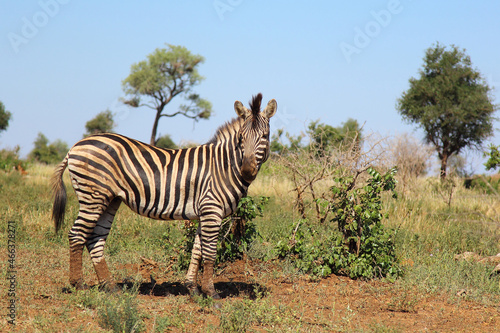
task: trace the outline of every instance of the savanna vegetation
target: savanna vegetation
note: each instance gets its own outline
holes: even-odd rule
[[[384,148],[386,141],[365,136],[362,149],[354,135],[350,145],[340,144],[319,158],[313,144],[298,150],[273,156],[265,165],[250,190],[249,197],[241,202],[237,217],[226,220],[220,235],[216,284],[223,298],[218,309],[208,298],[190,298],[182,283],[189,258],[190,244],[196,225],[182,221],[160,222],[138,216],[126,208],[119,210],[107,244],[106,255],[113,274],[124,290],[113,295],[94,289],[83,291],[71,290],[67,282],[68,250],[67,231],[77,214],[78,206],[71,189],[64,232],[55,235],[50,218],[52,201],[49,180],[54,166],[32,163],[27,166],[27,175],[14,171],[0,173],[2,220],[15,222],[17,282],[17,328],[26,331],[96,331],[133,332],[192,331],[234,332],[251,331],[326,331],[403,332],[414,329],[413,323],[424,314],[423,326],[452,329],[466,325],[472,330],[492,331],[499,323],[500,279],[492,263],[479,262],[479,258],[494,256],[500,251],[498,183],[484,179],[488,184],[488,192],[476,181],[467,189],[463,180],[448,174],[447,182],[417,174],[412,167],[427,163],[415,154],[415,160],[407,160],[400,173],[390,167],[398,157]],[[97,283],[88,255],[84,259],[84,277],[91,285]],[[6,249],[7,223],[0,228],[2,246]],[[456,259],[467,252],[475,253],[467,260]],[[449,322],[441,327],[438,322],[444,316]],[[2,269],[6,273],[7,258],[3,258]],[[3,319],[1,330],[9,328]]]

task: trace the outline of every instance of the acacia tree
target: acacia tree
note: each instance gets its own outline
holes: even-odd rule
[[[124,103],[134,107],[147,107],[156,111],[152,129],[150,142],[153,146],[156,142],[157,130],[160,118],[181,115],[195,120],[208,119],[212,111],[211,103],[192,92],[192,88],[197,85],[204,79],[198,72],[197,68],[204,60],[203,56],[192,54],[186,47],[167,44],[168,48],[158,48],[143,61],[132,65],[130,75],[122,83],[124,92],[128,95],[129,99],[123,99]],[[164,112],[165,107],[178,95],[183,95],[188,103],[180,105],[178,109],[169,113]]]
[[[480,149],[483,141],[493,134],[493,115],[498,106],[493,105],[490,93],[491,89],[482,77],[479,71],[473,68],[470,58],[464,51],[453,45],[448,50],[438,43],[426,50],[423,68],[419,71],[420,79],[410,78],[410,87],[397,102],[397,109],[405,121],[416,124],[424,129],[426,142],[432,144],[435,148],[441,161],[441,171],[440,175],[443,180],[446,176],[447,163],[450,156],[458,154],[465,148],[471,148]]]

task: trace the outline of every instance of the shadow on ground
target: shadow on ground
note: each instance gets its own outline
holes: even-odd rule
[[[265,296],[267,289],[263,286],[257,283],[231,282],[219,282],[214,284],[216,290],[218,291],[221,298],[238,297],[247,297],[251,299],[255,299],[259,296]],[[171,295],[175,296],[184,295],[189,295],[189,292],[182,282],[165,282],[158,284],[154,281],[152,282],[147,282],[139,283],[138,294],[162,297]],[[116,284],[122,289],[125,288],[130,289],[134,287],[134,282],[125,282]]]

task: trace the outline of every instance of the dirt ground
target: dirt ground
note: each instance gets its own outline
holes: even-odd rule
[[[325,279],[312,279],[307,276],[272,274],[278,268],[276,264],[241,260],[219,268],[216,278],[216,287],[222,297],[220,304],[246,298],[255,299],[257,290],[272,306],[288,309],[286,315],[295,322],[286,326],[286,330],[277,329],[264,325],[254,325],[248,331],[289,331],[306,332],[329,331],[362,332],[500,332],[500,306],[485,306],[467,299],[465,290],[455,296],[403,291],[391,283],[378,280],[372,281],[361,281],[333,275]],[[145,277],[139,289],[140,312],[168,316],[174,310],[184,323],[181,327],[170,327],[168,331],[206,332],[208,327],[219,328],[220,311],[213,307],[205,308],[190,300],[187,290],[182,283],[158,272],[159,268],[155,263],[146,261],[141,264],[128,264],[118,268],[131,276],[138,273]],[[67,300],[69,296],[62,291],[57,295],[50,295],[50,290],[62,290],[61,280],[55,281],[47,277],[41,277],[35,284],[47,284],[47,293],[38,293],[29,299],[30,306],[25,309],[19,319],[18,331],[29,332],[55,331],[72,332],[86,327],[85,331],[100,331],[96,318],[96,314]],[[70,324],[50,325],[50,317],[60,315],[71,318]],[[147,332],[153,332],[155,323],[152,316],[144,320]],[[66,301],[70,310],[65,311],[56,307],[56,303]],[[163,277],[151,281],[151,275]],[[131,283],[124,280],[121,285]],[[41,317],[49,321],[45,324]],[[4,329],[10,326],[3,324]]]
[[[456,295],[457,299],[451,300],[446,296],[427,296],[415,293],[400,295],[390,282],[353,280],[347,277],[332,275],[325,279],[311,279],[306,276],[292,281],[287,279],[266,281],[267,294],[275,304],[284,304],[292,308],[301,308],[300,320],[314,325],[327,327],[325,320],[340,321],[342,330],[368,330],[375,327],[392,327],[404,332],[500,332],[500,305],[495,307],[485,307],[474,302],[460,300],[466,295]],[[256,275],[255,269],[265,269],[266,265],[253,266],[243,261],[233,263],[218,279],[217,287],[225,297],[236,294],[233,290],[236,285],[239,289],[247,292],[254,287],[247,284],[248,275]]]

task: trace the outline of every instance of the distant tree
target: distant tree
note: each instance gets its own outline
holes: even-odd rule
[[[0,100],[0,132],[6,130],[9,124],[9,122],[12,116],[10,112],[6,110],[4,105]]]
[[[156,111],[152,129],[150,143],[155,145],[158,125],[161,117],[172,117],[180,115],[196,120],[207,119],[211,116],[212,110],[211,103],[192,92],[192,88],[197,85],[204,79],[198,72],[198,66],[205,60],[202,56],[192,54],[186,47],[167,44],[168,48],[158,48],[143,61],[132,65],[130,75],[122,83],[124,91],[129,98],[123,102],[133,107],[140,107],[145,106]],[[178,95],[183,95],[188,103],[180,106],[177,111],[173,111],[169,113],[164,112],[165,107]],[[144,103],[140,98],[145,98]]]
[[[83,135],[86,137],[94,134],[105,133],[112,133],[114,128],[116,125],[113,118],[113,113],[108,109],[103,111],[98,114],[92,119],[87,122],[85,126],[87,132]]]
[[[310,140],[309,144],[303,144],[302,141],[306,135],[302,134],[294,136],[280,128],[272,137],[271,144],[271,151],[280,154],[294,152],[303,149],[307,149],[314,150],[317,155],[324,156],[330,154],[333,149],[337,149],[343,146],[348,149],[352,149],[353,141],[359,149],[362,141],[362,129],[356,120],[349,118],[347,121],[336,127],[316,121],[312,121],[309,125],[306,133]],[[284,135],[286,140],[281,139]]]
[[[63,160],[69,149],[67,144],[60,140],[56,140],[50,144],[48,139],[43,133],[39,133],[34,143],[34,149],[30,152],[29,157],[30,160],[35,161],[46,164],[54,164],[59,162]]]
[[[484,157],[488,157],[488,159],[485,163],[486,170],[497,169],[498,165],[500,165],[500,146],[495,146],[497,145],[490,144],[489,149],[490,151],[484,153]]]
[[[349,149],[354,142],[359,149],[362,138],[361,134],[362,130],[356,120],[350,118],[345,122],[342,125],[337,127],[333,127],[327,124],[319,123],[319,120],[311,122],[308,127],[308,132],[315,150],[322,155],[328,154],[331,149],[338,148],[348,145]]]
[[[480,149],[484,140],[493,134],[493,115],[498,106],[493,104],[490,95],[491,89],[476,69],[472,68],[470,57],[466,55],[464,51],[453,45],[449,51],[438,43],[426,51],[423,67],[420,71],[420,79],[410,78],[410,87],[397,102],[397,108],[403,119],[410,123],[414,123],[424,129],[426,142],[432,144],[435,148],[441,161],[441,170],[440,175],[443,180],[446,176],[448,159],[454,154],[458,154],[465,148],[471,148]]]
[[[303,135],[293,136],[286,132],[282,129],[278,129],[276,133],[272,137],[270,146],[270,150],[275,153],[280,154],[294,152],[304,148],[302,143]],[[282,138],[284,134],[288,143],[284,142]]]
[[[156,140],[155,145],[156,146],[160,148],[174,149],[178,148],[177,146],[171,138],[169,134],[161,136]]]

